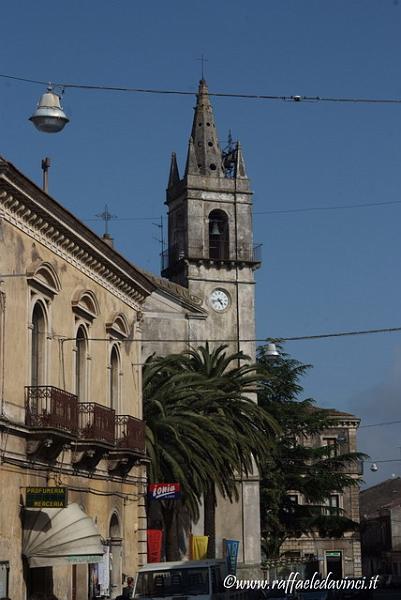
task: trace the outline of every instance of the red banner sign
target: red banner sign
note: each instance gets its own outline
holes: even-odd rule
[[[165,500],[178,499],[181,494],[181,489],[179,483],[158,483],[154,484],[148,484],[148,497],[150,501],[159,500]]]
[[[147,545],[148,559],[148,563],[161,562],[162,537],[163,533],[162,530],[152,529],[147,529]]]

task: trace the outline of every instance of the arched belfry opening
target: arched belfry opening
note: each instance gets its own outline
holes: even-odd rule
[[[225,260],[229,258],[229,226],[227,214],[223,210],[215,209],[209,215],[209,258],[216,260]]]

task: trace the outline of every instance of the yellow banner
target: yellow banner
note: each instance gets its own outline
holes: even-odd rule
[[[191,556],[192,560],[202,560],[207,558],[208,536],[192,535],[191,538]]]

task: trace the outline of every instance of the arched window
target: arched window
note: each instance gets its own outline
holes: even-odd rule
[[[36,302],[32,315],[32,328],[31,361],[31,385],[34,386],[45,385],[46,347],[46,318],[43,306],[40,302]]]
[[[110,403],[110,407],[118,412],[119,406],[119,383],[120,363],[120,359],[118,349],[116,345],[113,345],[111,352],[110,359],[109,387]]]
[[[116,513],[113,513],[110,520],[109,529],[109,534],[112,563],[112,568],[110,572],[110,578],[111,588],[115,590],[118,594],[121,589],[122,561],[122,534],[119,519]]]
[[[77,331],[76,338],[75,376],[76,388],[76,394],[79,400],[83,402],[86,401],[87,387],[87,360],[88,348],[87,333],[84,326],[80,325]]]
[[[229,234],[228,219],[227,215],[224,211],[216,209],[209,214],[209,258],[217,260],[225,260],[229,258]]]

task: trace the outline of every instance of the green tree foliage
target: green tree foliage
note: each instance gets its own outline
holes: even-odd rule
[[[301,363],[283,352],[279,343],[280,356],[273,360],[266,355],[266,347],[258,348],[257,362],[265,373],[266,377],[258,394],[259,406],[275,418],[283,432],[269,449],[261,469],[261,513],[262,549],[267,558],[279,558],[281,545],[287,538],[298,537],[304,534],[312,535],[316,533],[323,537],[339,537],[346,531],[354,530],[358,525],[346,517],[340,509],[326,506],[325,501],[333,494],[341,493],[345,488],[358,485],[359,481],[349,474],[351,465],[356,465],[366,455],[345,451],[345,446],[337,442],[335,446],[313,447],[306,443],[335,424],[333,412],[315,407],[313,399],[298,400],[303,391],[300,380],[312,366]],[[307,504],[296,504],[288,493],[297,492],[304,497]]]
[[[194,350],[164,357],[151,357],[144,366],[143,387],[144,418],[146,422],[147,451],[150,458],[149,482],[180,482],[182,490],[182,506],[195,522],[199,517],[199,508],[202,496],[212,496],[214,506],[216,488],[225,499],[238,500],[238,489],[235,483],[239,473],[252,471],[254,458],[258,464],[265,458],[272,432],[277,430],[274,420],[256,405],[253,399],[263,376],[243,353],[227,354],[225,346],[220,346],[212,351],[207,344]],[[177,517],[177,504],[170,502],[162,505],[164,522],[169,540],[168,559],[177,558],[177,550],[172,531]]]

